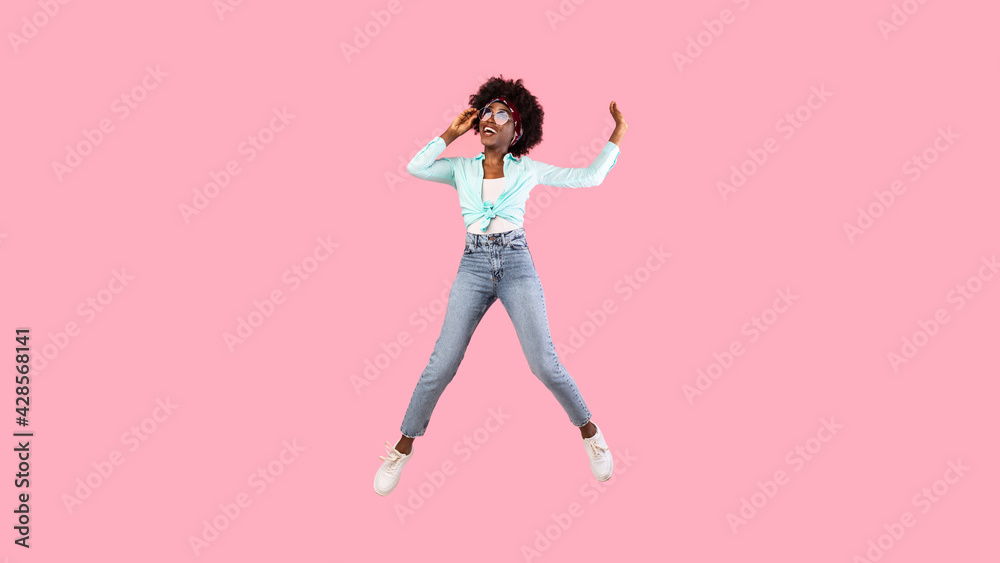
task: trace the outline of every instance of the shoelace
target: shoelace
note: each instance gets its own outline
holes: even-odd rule
[[[390,475],[394,473],[399,463],[404,457],[402,454],[395,450],[393,446],[386,440],[384,444],[389,456],[385,457],[379,456],[379,459],[390,462],[386,472]]]
[[[604,453],[609,451],[609,447],[601,444],[596,440],[589,440],[585,439],[585,443],[588,447],[592,455],[593,458],[597,459],[601,458]]]

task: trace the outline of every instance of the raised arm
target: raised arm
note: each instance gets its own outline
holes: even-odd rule
[[[531,161],[536,174],[536,183],[556,187],[579,188],[597,186],[601,184],[608,173],[616,162],[619,151],[618,145],[608,141],[602,150],[588,167],[560,167],[537,161]]]
[[[447,145],[440,136],[436,136],[410,160],[406,168],[407,172],[415,177],[426,180],[448,184],[456,187],[454,171],[454,164],[450,158],[437,158]]]
[[[477,110],[470,107],[457,116],[450,127],[440,135],[433,139],[411,159],[407,166],[407,172],[415,177],[436,182],[445,183],[457,188],[454,173],[454,163],[451,158],[437,158],[452,141],[466,132],[470,127]]]
[[[616,127],[609,140],[594,160],[589,167],[569,168],[560,167],[540,162],[532,161],[537,177],[537,183],[555,187],[568,187],[573,188],[599,186],[616,163],[620,148],[620,143],[628,126],[618,108],[616,102],[612,101],[609,108],[616,123]]]

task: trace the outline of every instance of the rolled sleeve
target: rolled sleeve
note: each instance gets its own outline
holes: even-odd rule
[[[450,157],[438,158],[448,144],[439,136],[435,136],[428,144],[415,154],[406,167],[407,172],[413,176],[425,180],[448,184],[456,188],[454,164]]]

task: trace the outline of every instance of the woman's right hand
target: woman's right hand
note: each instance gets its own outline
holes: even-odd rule
[[[474,108],[468,108],[458,115],[453,122],[450,127],[457,135],[462,135],[470,129],[473,121],[479,112]]]

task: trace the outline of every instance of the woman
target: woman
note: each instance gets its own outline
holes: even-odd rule
[[[452,185],[457,191],[467,231],[463,256],[449,298],[441,332],[428,363],[416,385],[401,426],[402,436],[394,448],[386,441],[387,454],[375,477],[374,488],[379,495],[387,495],[398,484],[403,467],[412,455],[412,440],[424,434],[438,399],[456,373],[472,335],[487,310],[498,298],[509,314],[531,371],[553,394],[581,433],[594,477],[605,482],[612,475],[613,459],[601,430],[592,422],[590,413],[574,381],[559,360],[550,335],[543,290],[528,247],[523,226],[524,204],[533,185],[579,188],[599,185],[614,165],[627,126],[614,100],[609,107],[617,127],[589,168],[562,168],[535,161],[524,155],[542,140],[543,111],[536,98],[522,85],[522,80],[504,80],[502,76],[489,79],[470,100],[471,107],[460,113],[445,132],[431,140],[409,163],[406,171],[418,178]],[[484,150],[474,158],[457,157],[437,158],[447,145],[472,128],[480,135]]]

